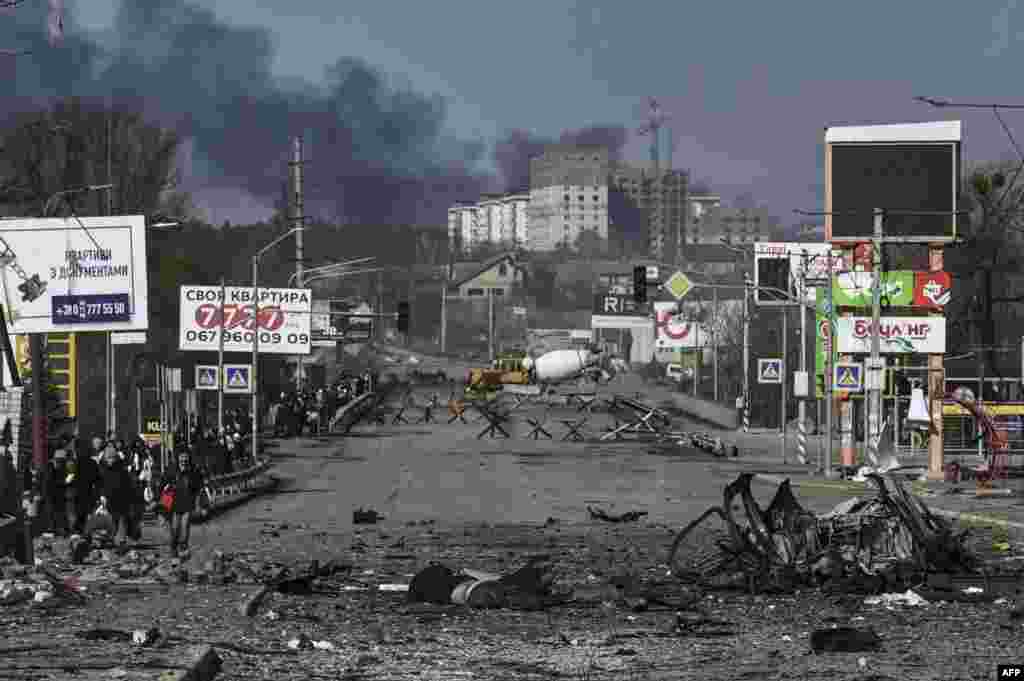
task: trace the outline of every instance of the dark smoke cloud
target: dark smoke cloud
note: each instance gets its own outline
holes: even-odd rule
[[[220,20],[210,11],[181,0],[123,0],[108,42],[82,32],[70,10],[64,16],[64,39],[57,48],[48,44],[46,3],[29,3],[0,17],[0,48],[33,50],[32,55],[0,61],[0,115],[42,106],[59,97],[111,98],[115,106],[136,108],[190,140],[194,175],[184,187],[241,188],[270,206],[279,198],[287,169],[291,135],[304,134],[312,161],[306,169],[307,210],[351,221],[444,224],[446,207],[453,201],[474,199],[493,180],[470,169],[485,154],[482,145],[451,140],[442,131],[447,116],[443,100],[390,86],[378,72],[357,58],[341,58],[328,70],[323,84],[277,82],[270,72],[276,46],[268,29],[235,27]]]
[[[602,145],[608,147],[611,160],[620,160],[622,151],[628,139],[628,130],[623,126],[603,125],[563,131],[558,139],[542,137],[523,130],[511,130],[496,145],[493,152],[493,160],[501,175],[506,191],[520,191],[529,188],[529,160],[543,152],[543,146],[554,143]]]

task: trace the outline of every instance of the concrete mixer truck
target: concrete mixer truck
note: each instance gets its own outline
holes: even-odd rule
[[[495,366],[489,369],[473,369],[467,381],[467,394],[489,393],[503,389],[506,385],[525,386],[547,386],[585,377],[598,382],[606,382],[627,368],[623,361],[597,349],[564,349],[551,351],[535,358],[525,356],[515,361],[516,366],[510,366],[508,358],[496,360]]]

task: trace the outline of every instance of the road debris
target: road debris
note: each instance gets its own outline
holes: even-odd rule
[[[806,510],[795,498],[788,480],[784,481],[767,509],[762,509],[753,498],[750,485],[754,474],[744,473],[725,488],[722,506],[713,507],[680,532],[671,547],[669,565],[678,579],[710,585],[789,590],[801,585],[837,582],[849,589],[865,588],[874,591],[885,586],[903,586],[929,572],[968,573],[978,568],[978,559],[964,546],[965,531],[955,535],[950,524],[932,513],[920,499],[908,493],[897,480],[871,472],[867,477],[877,488],[876,496],[847,500],[825,515],[817,516]]]
[[[645,511],[629,511],[621,514],[615,515],[610,514],[602,510],[588,506],[587,509],[591,519],[614,523],[635,522],[649,514]]]
[[[384,518],[383,516],[373,509],[365,509],[361,507],[353,511],[353,524],[375,524]]]
[[[888,606],[903,605],[913,607],[927,605],[928,601],[913,590],[907,590],[906,592],[900,593],[887,593],[876,596],[867,597],[863,602],[867,605],[879,605]]]
[[[848,627],[838,627],[827,629],[819,629],[812,632],[810,636],[811,650],[816,653],[846,653],[875,651],[881,647],[882,640],[873,629],[860,629]]]

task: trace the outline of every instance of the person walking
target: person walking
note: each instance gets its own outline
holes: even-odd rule
[[[135,483],[123,458],[119,455],[115,442],[107,442],[103,451],[102,463],[100,465],[100,487],[101,493],[100,504],[109,512],[114,534],[115,543],[119,548],[125,545],[130,528],[132,507],[135,491]]]
[[[83,439],[78,438],[75,444],[76,453],[70,484],[73,491],[73,502],[74,522],[71,529],[73,533],[83,534],[89,515],[95,510],[99,495],[100,475],[99,467],[94,457],[96,452],[93,446]]]
[[[162,482],[161,489],[171,493],[170,505],[164,509],[167,514],[171,554],[175,557],[188,554],[189,546],[191,517],[204,484],[201,473],[192,464],[188,450],[181,450],[178,454],[176,465],[170,467]]]

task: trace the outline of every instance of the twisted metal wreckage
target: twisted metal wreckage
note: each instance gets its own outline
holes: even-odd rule
[[[892,585],[903,584],[933,572],[973,572],[978,566],[978,560],[965,546],[966,531],[955,532],[949,523],[933,514],[921,500],[909,492],[893,477],[873,473],[867,476],[877,489],[875,496],[851,499],[821,517],[805,509],[795,498],[788,480],[781,484],[767,510],[760,507],[750,491],[754,474],[744,473],[725,488],[722,506],[714,506],[681,531],[670,548],[669,563],[675,576],[684,581],[707,586],[744,586],[754,589],[787,589],[802,585],[820,584],[835,579],[851,579]],[[742,504],[733,507],[737,497]]]

